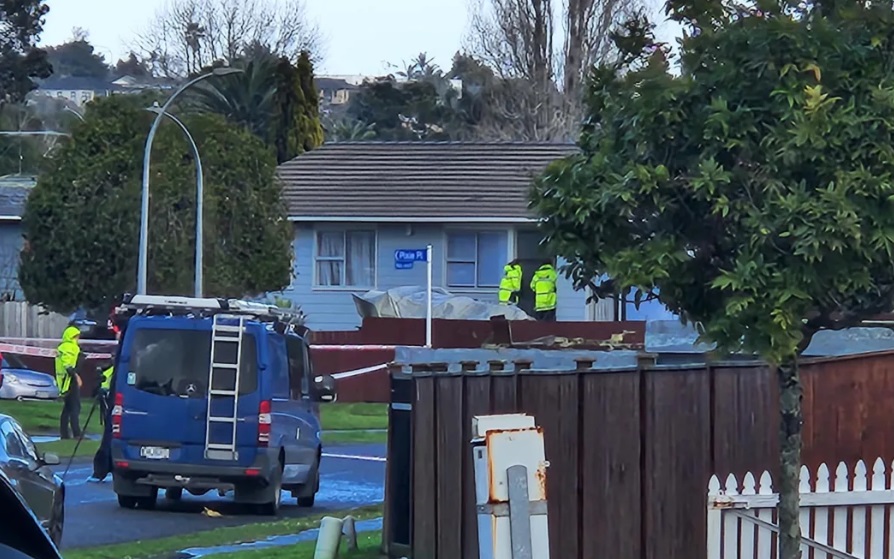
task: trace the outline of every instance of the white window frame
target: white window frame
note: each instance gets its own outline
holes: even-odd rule
[[[378,228],[374,226],[370,227],[356,226],[314,227],[312,241],[313,245],[312,252],[312,290],[317,291],[346,291],[351,292],[368,291],[377,287],[379,267],[378,263],[379,247],[379,241]],[[373,233],[373,285],[363,285],[351,286],[345,285],[331,286],[319,284],[318,267],[318,261],[343,261],[342,273],[346,275],[346,234],[352,232]],[[343,233],[343,257],[321,257],[318,253],[318,241],[320,233]]]
[[[491,292],[499,289],[499,284],[492,286],[483,286],[477,285],[478,272],[477,235],[484,233],[496,233],[506,235],[506,249],[505,262],[501,263],[501,267],[511,260],[515,249],[514,234],[514,228],[508,227],[503,228],[497,227],[483,227],[469,226],[467,227],[451,227],[444,230],[443,239],[443,264],[442,283],[449,290],[455,292]],[[448,282],[448,268],[451,263],[469,263],[465,260],[450,259],[448,253],[449,237],[455,234],[476,234],[475,286],[451,286]]]

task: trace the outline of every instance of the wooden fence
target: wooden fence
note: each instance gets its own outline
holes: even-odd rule
[[[55,313],[48,313],[37,306],[22,302],[1,302],[0,307],[0,337],[5,338],[59,338],[63,330],[69,322],[68,317]]]
[[[802,466],[800,492],[802,544],[802,559],[850,558],[867,559],[894,557],[894,521],[891,517],[894,493],[887,462],[877,458],[869,471],[865,462],[860,461],[851,469],[844,461],[831,468],[824,463],[814,470]],[[771,475],[766,471],[757,475],[749,473],[739,479],[731,474],[724,480],[712,476],[708,486],[708,524],[707,556],[712,559],[770,559],[778,554],[776,524],[778,494],[774,493]]]
[[[474,559],[478,556],[470,430],[473,415],[521,412],[533,415],[544,431],[547,459],[551,555],[558,558],[655,559],[706,559],[706,487],[711,476],[743,475],[750,471],[778,472],[778,394],[775,375],[760,365],[668,366],[647,365],[621,370],[531,371],[519,362],[510,371],[472,369],[459,373],[419,368],[413,374],[392,371],[392,405],[389,432],[389,470],[386,483],[385,542],[391,556],[410,551],[413,559]],[[890,402],[894,402],[894,352],[808,361],[801,366],[805,393],[804,464],[815,469],[822,463],[855,462],[868,456],[894,460],[894,429]]]

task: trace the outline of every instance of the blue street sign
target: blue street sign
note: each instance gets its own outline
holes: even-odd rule
[[[412,261],[406,262],[408,261],[395,261],[395,269],[399,270],[403,270],[412,269],[414,264]]]
[[[426,257],[427,249],[399,249],[395,251],[395,262],[424,262],[428,259]]]

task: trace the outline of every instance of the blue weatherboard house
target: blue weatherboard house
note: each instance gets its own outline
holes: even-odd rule
[[[457,294],[495,302],[505,263],[518,257],[524,271],[521,307],[530,312],[534,301],[528,285],[535,268],[555,255],[543,254],[534,216],[527,209],[530,182],[550,162],[576,151],[574,144],[539,143],[409,142],[349,142],[328,144],[279,166],[288,213],[295,230],[292,284],[274,296],[296,302],[308,316],[308,325],[315,330],[353,329],[361,323],[351,294],[403,286],[426,285],[425,247],[433,245],[433,285]],[[0,177],[0,300],[23,300],[17,279],[19,256],[22,246],[21,214],[35,179],[29,177]],[[673,319],[658,302],[644,303],[637,311],[632,303],[619,308],[611,301],[587,304],[588,292],[574,290],[570,282],[559,274],[557,320],[564,321]]]
[[[36,182],[36,178],[31,176],[13,175],[0,177],[0,301],[23,301],[24,297],[18,282],[18,269],[20,254],[23,244],[21,220],[27,198]]]
[[[554,260],[554,255],[543,253],[535,218],[527,208],[530,182],[549,162],[575,152],[574,144],[540,143],[414,142],[347,142],[327,144],[278,167],[290,218],[295,225],[293,282],[280,296],[296,301],[308,315],[310,327],[317,330],[351,329],[361,324],[351,294],[426,283],[425,246],[433,245],[433,285],[460,295],[496,302],[504,265],[514,258],[520,259],[524,274],[521,307],[533,306],[533,295],[527,287],[534,271],[546,260]],[[569,280],[559,275],[557,319],[563,321],[611,320],[619,317],[611,300],[588,305],[586,292],[574,290]],[[649,312],[643,306],[635,315]]]

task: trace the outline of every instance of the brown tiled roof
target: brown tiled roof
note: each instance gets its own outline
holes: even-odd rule
[[[415,218],[503,218],[514,219],[530,217],[527,207],[527,198],[532,178],[550,162],[578,150],[573,144],[540,143],[410,142],[346,142],[326,144],[278,167],[290,217],[299,220],[312,220],[316,218],[368,218],[405,220]]]

